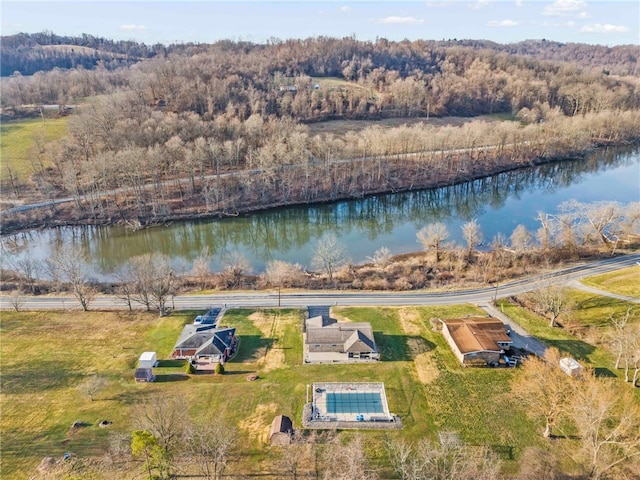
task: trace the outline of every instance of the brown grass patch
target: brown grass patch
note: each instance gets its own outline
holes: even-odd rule
[[[256,353],[258,367],[264,373],[283,367],[285,364],[285,355],[281,345],[280,340],[284,334],[285,322],[290,317],[284,317],[278,313],[268,313],[263,311],[259,311],[252,314],[248,317],[261,332],[264,337],[272,340],[271,345],[260,348]]]
[[[414,361],[419,381],[424,384],[428,384],[436,380],[439,376],[439,371],[432,354],[429,352],[425,352],[419,354],[414,357]]]
[[[269,436],[270,428],[273,418],[277,411],[278,407],[276,403],[272,402],[270,403],[257,405],[255,410],[245,418],[239,422],[238,426],[240,430],[246,432],[249,438],[255,439],[262,444],[267,444],[269,440]]]
[[[398,317],[400,320],[400,324],[404,332],[408,335],[413,336],[417,336],[421,335],[424,323],[417,309],[413,308],[401,308],[398,313]]]

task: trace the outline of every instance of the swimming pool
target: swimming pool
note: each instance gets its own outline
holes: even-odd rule
[[[384,413],[384,409],[380,392],[375,392],[352,391],[348,392],[326,392],[326,410],[328,414],[377,414]]]

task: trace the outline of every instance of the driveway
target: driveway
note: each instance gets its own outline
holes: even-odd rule
[[[526,350],[534,353],[539,357],[543,357],[547,347],[535,337],[531,335],[523,328],[494,306],[488,303],[477,305],[481,308],[486,311],[489,315],[502,321],[508,328],[511,331],[510,336],[513,341],[513,347]]]

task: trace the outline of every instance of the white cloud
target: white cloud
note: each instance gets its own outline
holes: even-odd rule
[[[628,32],[629,28],[625,26],[620,25],[604,24],[590,24],[582,27],[580,32],[587,33],[597,33],[602,34],[617,33],[621,33]]]
[[[479,10],[489,5],[489,0],[478,0],[474,3],[468,4],[468,8],[475,10]]]
[[[490,21],[486,23],[486,26],[491,27],[513,27],[517,26],[521,23],[520,22],[512,20],[504,20],[500,21]]]
[[[586,4],[585,0],[555,0],[552,4],[545,7],[543,11],[543,15],[550,16],[561,16],[573,13],[586,8]]]
[[[568,21],[566,22],[543,22],[542,26],[546,27],[559,28],[568,28],[576,26],[574,21]]]
[[[452,0],[432,1],[431,0],[426,2],[426,6],[429,7],[448,7],[454,5],[454,3]]]
[[[347,6],[344,6],[340,7],[340,9],[342,12],[349,12],[353,10],[351,7]]]
[[[133,31],[142,32],[147,30],[146,26],[142,25],[130,24],[124,24],[119,27],[120,30],[125,31]]]
[[[383,18],[378,20],[378,23],[387,24],[403,24],[407,25],[412,24],[420,24],[424,23],[424,19],[418,19],[414,17],[410,17],[388,16],[390,17]]]
[[[592,15],[586,11],[581,11],[577,16],[577,18],[582,19],[590,18]]]
[[[515,3],[516,7],[522,7],[523,5],[523,0],[516,0]]]

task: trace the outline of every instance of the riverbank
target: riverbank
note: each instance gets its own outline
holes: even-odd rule
[[[0,234],[5,235],[31,230],[61,227],[123,225],[133,230],[178,221],[222,218],[298,205],[320,204],[352,199],[360,199],[373,195],[439,188],[455,185],[533,166],[584,158],[596,148],[615,146],[615,144],[594,146],[584,150],[566,153],[562,156],[540,156],[537,149],[526,154],[513,145],[503,147],[500,157],[488,158],[486,153],[469,151],[445,152],[422,152],[378,158],[343,161],[335,164],[334,172],[353,176],[347,190],[336,190],[332,184],[328,189],[319,190],[311,202],[306,195],[301,198],[294,195],[277,195],[277,191],[257,193],[248,191],[250,185],[260,181],[258,177],[270,175],[274,172],[261,170],[232,172],[217,179],[221,191],[238,191],[246,193],[218,199],[214,205],[206,199],[206,181],[201,179],[191,182],[187,179],[170,180],[168,195],[163,196],[164,208],[159,208],[152,198],[153,185],[149,185],[149,203],[140,206],[131,197],[131,192],[121,190],[95,195],[84,195],[71,198],[9,208],[0,213]],[[370,165],[385,162],[385,177],[378,182],[366,182],[359,186],[357,181]],[[295,166],[280,171],[294,184],[297,176],[315,167]],[[188,183],[193,191],[185,192]],[[628,141],[619,145],[629,145]]]

